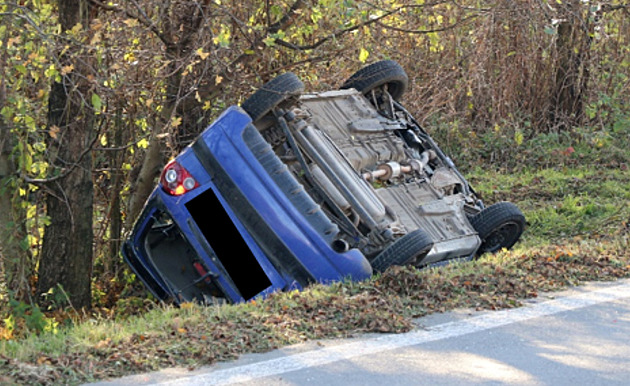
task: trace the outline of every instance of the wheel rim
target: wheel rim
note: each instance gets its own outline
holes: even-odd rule
[[[517,222],[507,222],[494,229],[483,241],[483,249],[487,252],[495,252],[504,247],[509,248],[515,243],[519,234],[520,226]]]
[[[389,82],[387,83],[386,83],[382,86],[381,87],[383,91],[387,91],[392,97],[395,100],[399,98],[402,94],[402,87],[399,83],[393,82]]]
[[[374,95],[381,104],[386,93],[390,95],[392,99],[397,100],[402,94],[401,90],[402,86],[395,82],[387,82],[383,84],[370,90],[364,94],[369,100]]]

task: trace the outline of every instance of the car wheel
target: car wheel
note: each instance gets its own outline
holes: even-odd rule
[[[283,103],[283,102],[299,98],[299,94],[304,90],[304,84],[294,73],[288,72],[278,76],[265,84],[240,105],[250,116],[253,122],[257,122],[264,117],[273,109]]]
[[[420,259],[425,257],[432,248],[434,243],[428,233],[420,229],[418,229],[401,237],[379,254],[370,262],[374,271],[378,272],[382,272],[392,265],[404,265],[411,262],[414,259]]]
[[[477,257],[486,252],[494,253],[503,248],[509,249],[517,242],[524,230],[526,223],[525,217],[518,207],[512,203],[508,202],[499,202],[484,209],[470,219],[470,223],[478,233],[482,243],[477,253]]]
[[[375,89],[386,86],[387,90],[393,99],[398,101],[408,87],[408,76],[402,67],[396,62],[392,60],[383,60],[371,64],[361,69],[352,75],[340,88],[345,89],[353,88],[366,95]]]

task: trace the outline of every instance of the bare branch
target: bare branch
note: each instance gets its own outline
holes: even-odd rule
[[[621,10],[627,12],[630,10],[630,5],[625,4],[615,5],[614,6],[609,4],[602,4],[601,8],[601,12],[604,13],[613,12],[619,10]]]
[[[381,20],[393,15],[401,11],[405,7],[401,7],[387,12],[380,16],[367,20],[363,22],[347,28],[338,30],[333,32],[327,36],[310,45],[296,45],[281,39],[275,39],[275,43],[281,46],[295,50],[301,50],[301,51],[314,49],[331,40],[337,37],[356,30],[365,26],[370,25],[376,23]]]
[[[379,22],[378,25],[386,29],[393,30],[399,32],[410,34],[425,34],[438,32],[442,32],[456,28],[464,24],[469,21],[476,19],[480,15],[472,15],[457,22],[453,24],[440,28],[431,29],[427,30],[414,30],[401,28],[392,26]]]
[[[122,9],[116,6],[105,4],[98,0],[89,0],[92,4],[101,8],[105,10],[124,14],[128,17],[137,21],[146,27],[158,37],[166,46],[170,46],[172,43],[167,38],[151,20],[138,3],[134,0],[132,2],[140,14],[135,14],[127,10]]]
[[[408,30],[383,24],[381,21],[405,10],[432,7],[446,2],[440,1],[434,3],[416,4],[408,4],[389,10],[380,9],[384,14],[374,17],[353,26],[335,31],[312,44],[308,45],[297,45],[279,38],[274,41],[277,45],[294,50],[310,50],[315,49],[327,42],[340,36],[372,24],[377,24],[386,28],[400,32],[421,34],[426,33],[445,31],[456,27],[460,24],[479,16],[474,15],[464,19],[453,25],[442,28],[430,30]],[[473,9],[478,12],[486,12],[488,9]],[[365,3],[377,8],[367,2]]]

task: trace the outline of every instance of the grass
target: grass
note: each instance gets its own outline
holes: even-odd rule
[[[573,145],[575,151],[562,156],[561,161],[536,163],[517,162],[513,168],[496,166],[488,161],[467,163],[464,172],[487,203],[506,200],[515,202],[525,213],[529,226],[520,243],[512,250],[485,257],[473,262],[425,270],[395,267],[367,281],[338,283],[330,286],[316,285],[302,292],[278,293],[265,300],[236,305],[204,307],[188,304],[180,308],[158,305],[136,316],[126,317],[90,318],[37,335],[33,334],[21,340],[0,340],[0,383],[33,384],[74,384],[174,366],[196,367],[234,358],[244,353],[269,351],[274,348],[307,340],[351,336],[367,332],[404,332],[413,328],[412,318],[462,307],[477,309],[496,309],[518,307],[523,299],[534,297],[540,292],[557,290],[592,280],[613,280],[630,275],[630,173],[619,152],[628,148],[628,133],[622,133],[608,154],[606,147],[582,146],[583,138],[576,144],[536,138],[519,146],[522,153],[541,152],[542,145],[551,158],[560,156],[554,150]]]
[[[529,227],[526,237],[535,238],[537,242],[545,241],[540,239],[551,239],[598,232],[609,233],[622,221],[630,219],[630,172],[616,169],[581,168],[526,170],[518,174],[492,174],[478,170],[470,180],[473,185],[490,203],[501,199],[517,202],[527,215]]]

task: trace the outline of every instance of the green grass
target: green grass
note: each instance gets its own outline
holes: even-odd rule
[[[472,172],[471,182],[478,192],[490,202],[505,200],[516,202],[526,214],[529,226],[526,236],[539,242],[543,239],[553,239],[591,233],[603,233],[612,232],[622,222],[630,219],[630,172],[617,169],[564,168],[560,170],[552,169],[525,170],[517,174],[491,173],[479,169]]]

